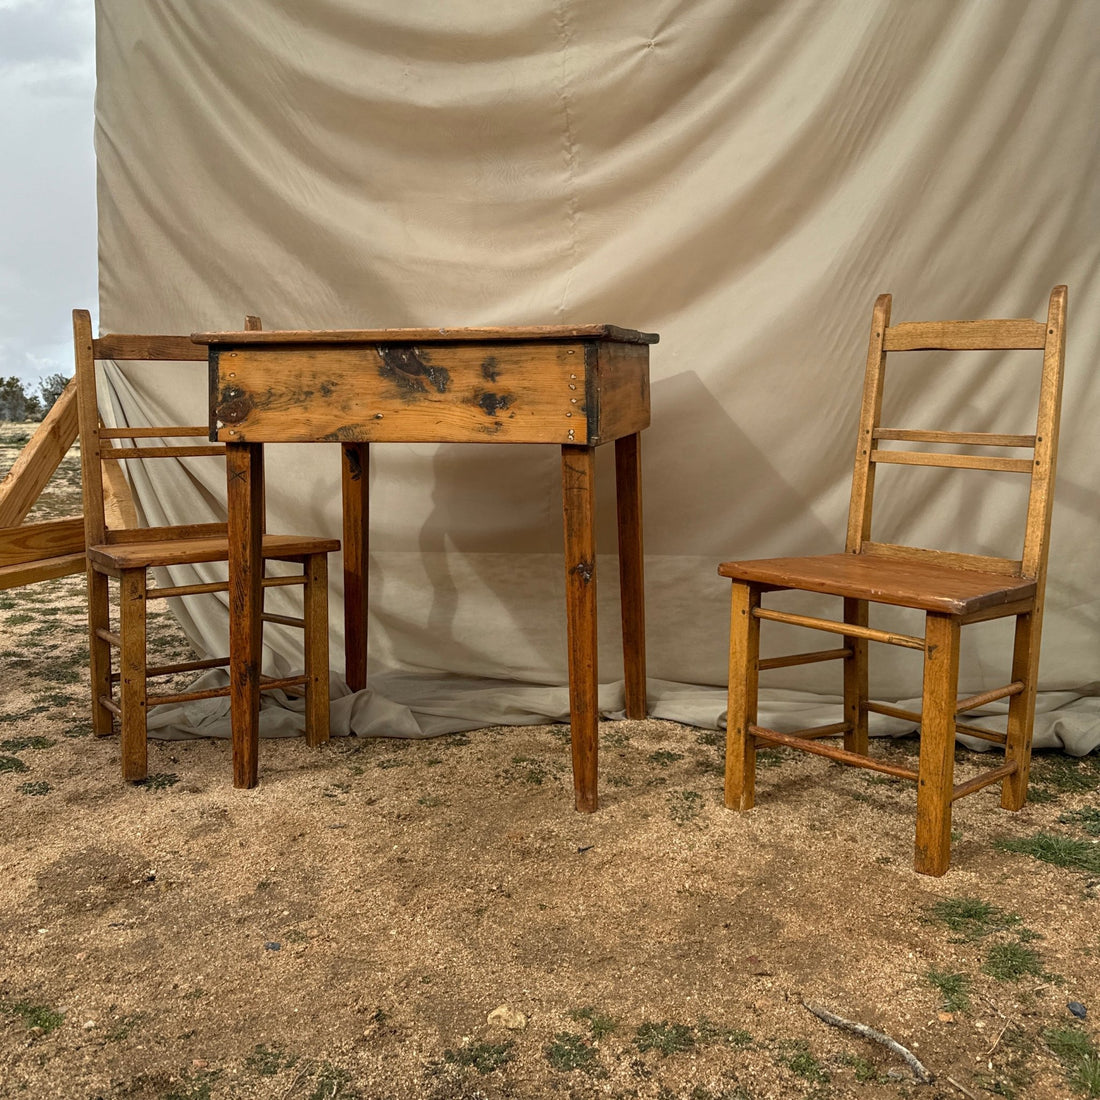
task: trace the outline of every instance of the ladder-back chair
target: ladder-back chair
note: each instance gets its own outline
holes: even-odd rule
[[[154,667],[147,664],[146,611],[148,601],[227,591],[226,580],[155,588],[147,583],[149,568],[228,561],[227,524],[208,522],[144,528],[120,525],[111,515],[104,486],[118,485],[119,462],[130,460],[182,460],[225,455],[224,444],[180,442],[209,435],[209,426],[103,427],[97,403],[96,362],[100,360],[143,362],[155,370],[159,362],[205,362],[208,352],[185,336],[111,334],[93,338],[89,312],[75,309],[73,318],[86,543],[93,730],[98,737],[111,734],[117,717],[121,731],[122,778],[137,782],[147,777],[147,709],[153,706],[229,696],[230,687],[155,694],[148,691],[148,679],[228,666],[228,657],[214,657]],[[263,578],[263,588],[299,585],[303,588],[303,616],[263,615],[264,621],[300,628],[304,634],[304,675],[282,678],[261,677],[261,688],[305,695],[305,734],[310,746],[327,741],[329,734],[329,679],[327,590],[327,555],[339,549],[338,539],[263,534],[262,558],[301,565],[301,573]],[[109,580],[118,581],[118,631],[110,629]],[[112,652],[118,650],[117,670],[112,669]],[[258,319],[248,318],[249,328],[259,328]]]
[[[1003,808],[1018,810],[1026,800],[1062,387],[1067,290],[1059,285],[1051,294],[1046,324],[1028,319],[890,323],[891,296],[880,295],[874,307],[857,444],[845,552],[820,556],[724,562],[717,571],[732,581],[725,795],[726,806],[747,811],[754,805],[755,754],[758,741],[790,747],[917,782],[916,871],[942,875],[950,864],[951,802],[1000,780]],[[940,551],[871,541],[871,520],[876,467],[882,463],[1024,473],[1030,480],[1021,559]],[[881,426],[886,356],[916,350],[983,351],[1027,348],[1043,354],[1035,434],[1029,435],[900,429]],[[757,688],[759,671],[827,660],[843,661],[843,722],[785,734],[757,725]],[[960,627],[1006,616],[1016,617],[1008,684],[967,698],[958,698]],[[923,651],[923,694],[920,714],[869,700],[867,646],[870,640]],[[916,772],[868,756],[868,713],[912,720],[920,729],[919,763]],[[842,635],[842,648],[760,660],[760,620],[777,621]],[[843,597],[843,622],[762,608],[761,593],[792,589]],[[955,731],[1004,746],[1004,762],[962,784],[953,783]],[[869,603],[903,606],[925,613],[923,638],[869,627]],[[1006,697],[1009,701],[1006,733],[959,721],[960,715]],[[954,446],[954,452],[889,449],[887,442]],[[988,457],[962,448],[1028,450],[1029,457]],[[817,738],[843,736],[843,748],[821,744]]]

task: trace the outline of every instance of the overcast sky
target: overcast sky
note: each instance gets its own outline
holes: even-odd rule
[[[56,371],[72,375],[71,309],[87,307],[97,316],[95,166],[93,145],[94,55],[94,0],[0,0],[0,201],[0,377],[17,376],[31,383]]]

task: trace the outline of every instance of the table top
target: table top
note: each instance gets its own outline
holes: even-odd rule
[[[655,344],[660,339],[658,335],[606,324],[558,325],[448,328],[397,328],[350,330],[274,330],[192,333],[191,341],[212,346],[230,345],[236,347],[271,344],[377,344],[382,343],[427,344],[512,342],[579,339],[594,339],[636,344]]]

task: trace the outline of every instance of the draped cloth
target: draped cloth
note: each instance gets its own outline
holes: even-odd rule
[[[1091,0],[832,0],[531,0],[214,2],[97,0],[100,312],[104,332],[236,330],[255,312],[269,329],[608,323],[661,333],[651,355],[653,426],[642,435],[650,698],[653,714],[708,726],[723,721],[729,586],[714,571],[719,560],[841,550],[870,310],[878,292],[894,293],[894,319],[1043,317],[1052,285],[1070,285],[1065,396],[1035,743],[1083,754],[1100,743],[1100,484],[1097,275],[1100,265],[1100,6]],[[555,447],[478,445],[372,447],[370,691],[334,700],[334,730],[418,737],[478,725],[567,720],[561,508]],[[984,553],[1019,553],[1023,494],[1013,475],[893,468],[880,476],[875,538]],[[937,368],[918,359],[893,372],[901,426],[1029,433],[1038,373],[1011,355]],[[331,444],[267,447],[269,529],[340,535],[339,453]],[[203,366],[179,365],[144,378],[131,367],[111,368],[102,395],[111,417],[150,424],[163,412],[204,421],[207,395]],[[134,473],[136,502],[148,523],[224,516],[224,473],[198,461]],[[599,569],[601,708],[614,716],[622,702],[611,467],[600,451]],[[787,728],[827,717],[841,689],[836,665],[773,672],[762,695],[762,720]],[[965,634],[960,690],[971,694],[1008,681],[1008,626],[993,622]],[[913,656],[874,646],[871,685],[876,699],[906,701],[920,690]],[[225,598],[208,595],[176,610],[200,650],[225,651]],[[164,717],[165,730],[226,731],[225,715],[210,710]],[[342,668],[341,570],[331,570],[332,667]],[[297,638],[274,631],[264,655],[270,668],[297,661]],[[889,608],[873,623],[920,632],[920,624]],[[264,730],[287,732],[298,718],[271,707]],[[802,644],[792,628],[774,627],[764,645]],[[209,574],[182,569],[177,583]]]

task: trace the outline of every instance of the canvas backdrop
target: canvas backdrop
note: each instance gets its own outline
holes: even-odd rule
[[[507,0],[235,0],[97,0],[100,305],[103,332],[238,330],[253,312],[270,328],[349,328],[606,322],[660,333],[652,354],[652,427],[643,434],[647,617],[651,712],[709,726],[724,720],[729,585],[715,575],[721,559],[842,550],[859,394],[875,295],[894,293],[894,319],[1043,317],[1052,285],[1070,285],[1066,382],[1036,742],[1083,753],[1100,743],[1100,495],[1097,271],[1100,258],[1100,5],[1093,0],[859,0]],[[335,730],[413,736],[481,725],[567,719],[559,454],[554,447],[474,445],[372,447],[370,691],[334,701]],[[1024,496],[1013,476],[896,468],[882,472],[874,537],[984,553],[1018,553]],[[940,368],[913,358],[891,373],[896,425],[1028,433],[1037,372],[990,355]],[[268,447],[269,529],[340,535],[339,453],[332,444]],[[183,364],[146,376],[112,367],[102,389],[108,417],[143,424],[168,413],[206,420],[205,369]],[[224,473],[197,462],[133,475],[138,504],[148,523],[224,516]],[[611,456],[600,451],[599,567],[601,706],[612,715],[621,702]],[[783,727],[825,717],[840,690],[838,665],[772,673],[762,715]],[[971,627],[960,679],[966,693],[1007,682],[1007,624]],[[919,656],[873,647],[873,693],[885,701],[919,695]],[[225,600],[206,597],[177,612],[199,648],[225,651]],[[217,709],[173,713],[161,725],[226,731]],[[343,668],[340,568],[330,592],[334,670]],[[764,646],[820,648],[820,637],[774,627]],[[274,633],[266,662],[295,664],[298,640]],[[920,623],[888,608],[873,623],[920,631]],[[268,733],[292,728],[284,712],[265,712]]]

